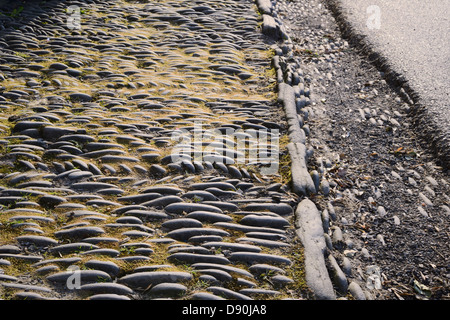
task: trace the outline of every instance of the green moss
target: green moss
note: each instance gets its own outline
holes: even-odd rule
[[[291,292],[292,295],[306,299],[312,297],[312,294],[306,283],[305,272],[304,249],[302,245],[297,240],[289,249],[289,257],[293,263],[286,270],[286,275],[294,280],[293,284],[288,285],[286,289]]]

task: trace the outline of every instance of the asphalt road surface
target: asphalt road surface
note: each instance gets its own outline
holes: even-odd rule
[[[434,134],[446,148],[441,146],[441,155],[449,160],[450,130],[449,80],[450,72],[450,14],[450,0],[351,0],[329,0],[342,9],[341,18],[345,19],[359,35],[363,35],[370,44],[373,50],[388,60],[393,70],[402,75],[408,82],[409,86],[418,96],[420,104],[426,107],[423,115],[424,121],[436,130]]]

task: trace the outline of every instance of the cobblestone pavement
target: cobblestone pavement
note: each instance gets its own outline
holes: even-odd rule
[[[276,100],[270,43],[261,32],[261,18],[253,1],[96,1],[48,1],[39,5],[33,3],[2,16],[0,72],[2,90],[0,120],[1,170],[0,205],[0,292],[3,299],[139,299],[162,298],[185,299],[266,299],[307,298],[308,292],[303,279],[302,248],[295,240],[292,223],[297,196],[291,193],[288,186],[289,167],[282,107]],[[280,167],[270,168],[271,159],[279,159]]]
[[[391,275],[402,270],[379,258],[395,256],[401,241],[420,249],[434,234],[423,232],[414,238],[417,227],[438,232],[444,238],[448,223],[448,184],[437,166],[408,162],[416,156],[398,147],[393,156],[391,142],[401,141],[407,122],[397,110],[410,108],[399,100],[395,107],[382,80],[363,86],[347,42],[332,34],[319,1],[215,0],[194,1],[54,0],[6,8],[0,19],[0,299],[123,300],[173,299],[180,300],[248,300],[381,299],[419,295],[426,298],[431,285],[440,287],[446,274],[445,242],[439,242],[440,256],[423,255],[434,269],[414,282],[416,292],[400,283],[396,288],[380,287],[399,280]],[[365,146],[373,135],[382,136],[383,145],[368,157]],[[362,165],[377,156],[387,158],[379,163]],[[367,104],[387,102],[384,111]],[[350,138],[339,131],[344,124],[352,133]],[[408,159],[398,163],[392,159],[400,155]],[[407,249],[404,256],[415,256]],[[392,189],[401,191],[394,197]]]

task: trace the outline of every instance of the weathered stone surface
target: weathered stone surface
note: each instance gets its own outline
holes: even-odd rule
[[[186,293],[187,289],[187,287],[181,284],[177,283],[161,283],[152,287],[148,292],[149,295],[156,297],[172,297],[177,298],[181,297]]]
[[[101,280],[104,281],[111,281],[111,277],[106,273],[102,271],[94,270],[79,270],[75,271],[66,271],[50,275],[46,277],[47,281],[57,284],[62,285],[68,284],[66,282],[71,281],[76,271],[81,283],[95,283]]]
[[[268,211],[276,213],[282,216],[287,216],[293,214],[293,208],[287,204],[281,203],[278,204],[274,203],[254,203],[252,204],[248,204],[245,208],[245,210],[250,211]]]
[[[245,295],[222,287],[218,287],[212,286],[213,287],[209,287],[206,289],[214,294],[219,296],[223,296],[231,300],[253,300],[253,299]]]
[[[132,299],[126,296],[115,294],[97,294],[92,296],[91,297],[90,295],[89,300],[111,300],[115,301],[116,300],[120,301],[125,300],[130,300]]]
[[[202,263],[200,262],[206,263],[225,264],[229,264],[230,262],[228,259],[222,256],[216,255],[208,255],[188,253],[174,253],[168,257],[168,260],[173,262],[193,264],[194,263]]]
[[[62,239],[70,239],[74,240],[86,238],[99,236],[105,233],[105,232],[102,228],[98,227],[75,227],[77,228],[73,228],[65,230],[61,230],[54,233],[55,237]]]
[[[164,208],[165,207],[173,203],[176,203],[183,202],[183,199],[177,196],[173,196],[169,195],[170,196],[163,196],[156,199],[141,203],[141,205],[148,207]]]
[[[326,247],[320,212],[317,209],[314,203],[308,199],[304,199],[298,206],[296,212],[296,222],[295,224],[297,228],[296,232],[304,247],[306,279],[308,285],[312,290],[318,299],[335,299],[335,295],[332,283],[329,277],[324,258]]]
[[[169,217],[166,213],[162,212],[153,211],[147,210],[130,210],[125,212],[125,215],[134,216],[146,221],[158,220],[165,219]]]
[[[133,294],[133,290],[124,285],[119,284],[115,283],[89,283],[91,284],[86,284],[81,286],[79,290],[84,293],[93,294],[110,294],[125,295],[129,295]]]
[[[202,245],[202,246],[210,249],[219,249],[231,251],[238,251],[245,252],[243,251],[254,252],[259,252],[262,250],[258,247],[253,245],[243,244],[234,243],[220,242],[208,242],[203,244]]]
[[[195,211],[186,215],[186,218],[190,218],[198,220],[204,222],[214,223],[217,222],[229,222],[233,220],[233,218],[225,214],[217,213],[206,211]]]
[[[194,293],[191,297],[192,300],[226,300],[226,299],[220,296],[204,292],[196,292],[198,293]]]
[[[288,258],[276,255],[260,253],[248,252],[234,252],[229,257],[230,261],[248,263],[248,264],[261,263],[269,263],[278,264],[291,265],[292,261]]]
[[[220,236],[222,237],[229,236],[229,233],[223,230],[214,228],[185,228],[181,229],[177,229],[170,232],[166,235],[169,237],[179,241],[187,241],[189,238],[200,235],[211,235]]]
[[[155,271],[153,272],[140,272],[128,275],[118,279],[118,282],[126,285],[134,290],[143,290],[147,289],[151,285],[156,285],[162,283],[176,283],[184,281],[188,281],[193,278],[192,274],[186,272],[166,271]]]
[[[222,213],[222,210],[214,206],[198,203],[186,203],[182,202],[184,203],[174,203],[169,205],[165,207],[165,211],[169,213],[176,214],[188,213],[196,211],[206,211],[218,213]]]
[[[183,228],[200,228],[204,225],[199,221],[194,219],[188,218],[178,218],[180,219],[175,219],[164,222],[161,226],[166,229],[173,230]]]
[[[77,243],[64,244],[50,248],[49,252],[53,254],[66,254],[79,252],[96,249],[99,249],[99,247],[95,245],[81,242],[77,242]]]
[[[58,244],[58,241],[54,239],[48,237],[31,235],[23,235],[25,236],[20,236],[15,239],[21,244],[24,245],[34,244],[35,246],[42,247],[54,246]]]
[[[290,226],[290,222],[285,219],[281,217],[263,216],[251,215],[247,215],[240,221],[242,224],[254,226],[267,227],[284,229]]]
[[[86,268],[93,269],[103,271],[107,273],[113,278],[117,277],[120,271],[120,267],[118,265],[111,261],[91,260],[89,260],[84,264]]]

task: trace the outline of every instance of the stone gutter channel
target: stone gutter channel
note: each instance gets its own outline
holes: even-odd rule
[[[260,31],[254,30],[259,18],[248,3],[225,1],[223,5],[194,6],[174,11],[163,3],[143,3],[119,12],[109,1],[97,1],[103,6],[94,22],[88,24],[86,34],[65,32],[65,20],[36,10],[36,18],[31,25],[13,31],[2,40],[1,74],[3,84],[1,124],[2,172],[0,227],[11,242],[0,245],[0,295],[17,299],[79,299],[77,295],[62,288],[76,271],[67,268],[83,266],[79,272],[83,297],[124,300],[146,297],[179,297],[189,293],[191,299],[217,300],[222,298],[244,300],[275,297],[294,281],[279,266],[292,266],[292,261],[284,255],[291,241],[299,239],[303,246],[306,283],[315,300],[333,300],[351,294],[354,299],[365,299],[365,293],[355,281],[350,283],[327,248],[327,209],[322,214],[311,199],[327,184],[308,172],[308,160],[313,154],[308,146],[304,123],[307,119],[310,93],[297,70],[301,67],[293,55],[292,42],[279,19],[270,0],[254,0],[262,19],[261,32],[270,39],[275,53],[271,62],[275,70],[278,102],[284,107],[289,139],[287,146],[291,162],[291,191],[301,199],[298,205],[284,185],[264,176],[260,178],[245,168],[221,162],[214,155],[202,163],[180,153],[176,160],[164,152],[175,132],[179,136],[196,132],[195,119],[226,129],[281,128],[272,118],[276,110],[272,98],[251,91],[267,79],[257,73],[259,66],[269,67],[260,39],[250,42]],[[134,30],[122,26],[120,19],[151,24],[157,32],[149,37],[146,28]],[[29,275],[6,274],[17,261],[32,264]],[[207,17],[219,8],[234,16],[227,20],[217,13],[223,32],[212,30],[219,23]],[[256,62],[252,67],[239,65],[240,50],[246,50]],[[186,69],[188,77],[180,79],[170,73]],[[293,212],[294,239],[287,233]],[[97,2],[91,1],[85,11],[88,15]],[[198,31],[197,39],[182,38]],[[57,4],[57,10],[65,10],[66,2]],[[38,281],[29,278],[33,273],[39,273]],[[160,54],[174,60],[166,64]],[[66,3],[84,6],[80,0]],[[8,114],[17,110],[22,112],[20,116]],[[56,59],[62,51],[66,59]],[[29,47],[37,54],[27,55]],[[235,10],[247,15],[244,20]],[[53,37],[53,31],[65,37]],[[100,277],[106,281],[91,283]],[[219,86],[210,79],[218,80],[223,86]],[[170,41],[183,44],[179,48]],[[186,33],[174,36],[173,31]]]
[[[336,296],[330,274],[333,273],[337,285],[341,286],[341,292],[347,292],[347,279],[331,254],[328,259],[335,262],[331,265],[332,271],[327,267],[326,258],[326,243],[321,215],[314,202],[309,199],[308,195],[316,193],[316,188],[307,167],[308,151],[306,145],[306,135],[302,128],[304,113],[303,108],[309,105],[309,92],[296,71],[301,66],[292,61],[292,42],[284,27],[279,19],[270,0],[255,0],[258,8],[263,17],[262,32],[277,41],[276,55],[273,59],[273,64],[276,70],[278,89],[278,98],[284,107],[288,126],[290,142],[288,148],[291,159],[292,189],[297,195],[306,197],[298,204],[295,214],[295,220],[296,234],[301,241],[304,247],[306,281],[309,287],[313,292],[316,299],[325,300],[335,300]],[[357,287],[354,291],[363,292],[357,283],[353,283],[352,288]],[[359,298],[365,295],[359,293]]]

